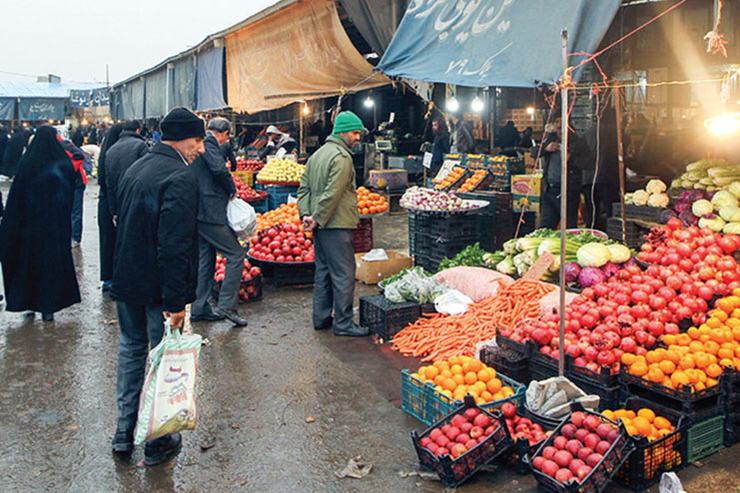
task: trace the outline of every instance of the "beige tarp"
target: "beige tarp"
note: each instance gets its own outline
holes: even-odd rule
[[[293,5],[225,37],[227,72],[228,105],[237,111],[256,112],[281,107],[302,99],[316,99],[339,94],[342,88],[360,90],[386,84],[390,81],[382,75],[372,73],[372,67],[354,47],[344,30],[338,16],[335,3],[324,0],[308,0]]]

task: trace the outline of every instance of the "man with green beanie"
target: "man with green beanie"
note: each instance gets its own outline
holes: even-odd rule
[[[340,336],[367,336],[369,331],[353,322],[355,263],[352,232],[358,225],[359,221],[357,206],[354,166],[350,150],[360,141],[364,128],[360,118],[348,110],[337,115],[332,133],[321,148],[314,153],[308,161],[298,191],[298,207],[305,232],[313,232],[316,265],[313,304],[313,325],[316,330],[332,328],[334,334]]]

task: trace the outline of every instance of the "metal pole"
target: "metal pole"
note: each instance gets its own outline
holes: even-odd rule
[[[626,242],[625,198],[625,168],[623,148],[622,119],[622,114],[621,93],[618,87],[614,89],[615,93],[616,117],[618,148],[617,147],[618,155],[619,171],[621,216],[622,228],[622,243]]]
[[[565,277],[566,240],[567,218],[567,202],[568,144],[568,90],[566,86],[561,88],[562,119],[561,166],[560,210],[561,234],[560,256],[561,262],[559,279],[560,293],[560,319],[559,342],[559,375],[564,377],[565,361],[564,336],[565,318],[565,307],[566,303],[565,294],[566,283]],[[568,67],[568,31],[564,28],[561,33],[562,39],[563,73],[564,77]]]

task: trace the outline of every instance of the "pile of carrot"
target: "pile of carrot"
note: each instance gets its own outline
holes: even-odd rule
[[[422,361],[446,360],[453,356],[474,356],[476,347],[479,342],[489,340],[495,337],[497,328],[511,328],[522,320],[539,316],[540,312],[540,299],[549,292],[555,290],[554,286],[534,280],[520,279],[501,289],[497,295],[469,306],[468,311],[461,315],[455,316],[439,314],[424,315],[414,323],[402,330],[393,337],[392,348],[408,356],[423,357]]]

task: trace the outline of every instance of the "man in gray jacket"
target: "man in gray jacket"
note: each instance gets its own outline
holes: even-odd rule
[[[244,264],[244,252],[235,234],[228,225],[226,210],[230,199],[236,198],[236,188],[232,177],[227,167],[220,146],[229,139],[230,131],[230,122],[224,118],[216,117],[208,123],[208,133],[204,141],[205,153],[195,160],[193,167],[198,183],[199,199],[197,221],[199,237],[199,264],[196,300],[191,307],[191,321],[215,321],[227,318],[236,326],[247,326],[247,321],[240,316],[237,310],[238,297]],[[214,312],[208,302],[213,285],[216,252],[221,253],[226,259],[226,271],[219,294],[218,305]]]

